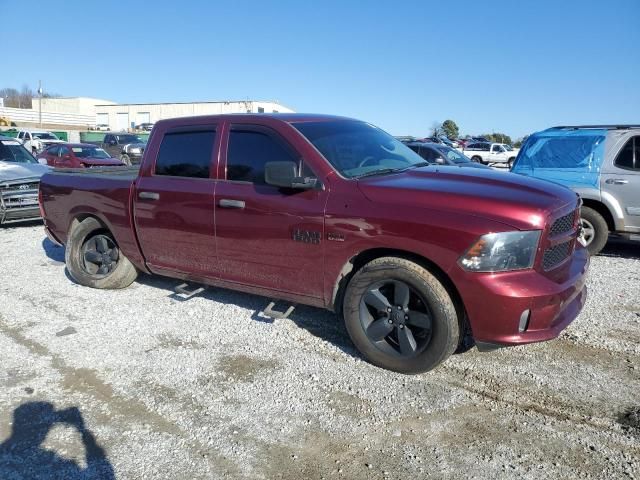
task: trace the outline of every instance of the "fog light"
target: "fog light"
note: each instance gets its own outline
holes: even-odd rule
[[[521,333],[527,330],[530,319],[531,313],[529,309],[523,311],[520,317],[519,326],[518,330]]]

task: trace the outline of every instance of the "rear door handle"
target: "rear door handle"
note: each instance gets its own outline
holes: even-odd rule
[[[245,202],[240,200],[225,199],[221,199],[219,202],[219,206],[223,208],[227,208],[244,209],[245,207]]]
[[[608,179],[604,182],[607,184],[612,184],[621,185],[628,184],[628,180],[624,179]]]
[[[139,198],[142,199],[155,200],[159,200],[160,196],[158,193],[154,192],[139,192]]]

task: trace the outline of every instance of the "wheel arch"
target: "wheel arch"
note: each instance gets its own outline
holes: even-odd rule
[[[608,228],[610,232],[616,232],[616,227],[614,218],[608,207],[603,203],[597,200],[582,197],[583,206],[588,207],[594,210],[600,214],[605,219]]]
[[[467,325],[466,316],[466,311],[460,293],[451,279],[444,270],[431,260],[421,255],[408,251],[392,248],[372,248],[360,252],[355,255],[346,262],[335,279],[331,301],[329,308],[339,315],[341,311],[346,288],[353,275],[369,262],[375,259],[383,257],[399,257],[413,262],[423,267],[436,277],[443,285],[449,294],[456,308],[459,318],[463,319]]]

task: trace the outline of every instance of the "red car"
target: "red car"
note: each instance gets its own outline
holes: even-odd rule
[[[60,168],[88,168],[100,166],[123,166],[124,164],[119,160],[110,157],[108,153],[103,149],[92,144],[87,144],[59,143],[51,146],[41,152],[38,156],[39,163],[46,164],[53,167]]]
[[[140,271],[233,289],[283,300],[330,309],[343,316],[351,338],[361,353],[375,365],[409,374],[433,369],[457,349],[464,350],[474,343],[482,350],[542,341],[556,337],[580,312],[586,297],[587,252],[577,240],[580,200],[573,191],[555,184],[508,173],[429,164],[395,138],[366,122],[325,115],[276,114],[207,116],[162,120],[155,125],[139,171],[51,172],[42,177],[40,192],[46,231],[53,241],[66,245],[67,272],[80,284],[96,288],[124,288],[133,282]],[[274,313],[271,304],[264,313]]]

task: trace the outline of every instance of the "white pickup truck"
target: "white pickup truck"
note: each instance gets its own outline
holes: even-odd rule
[[[57,143],[64,143],[64,141],[59,139],[56,135],[48,131],[36,130],[20,130],[17,136],[17,140],[21,142],[28,151],[34,154],[38,153],[50,145]]]
[[[463,152],[466,155],[473,161],[485,164],[507,164],[510,169],[517,156],[518,150],[506,144],[482,142],[474,142],[476,143],[471,143],[464,147]]]

